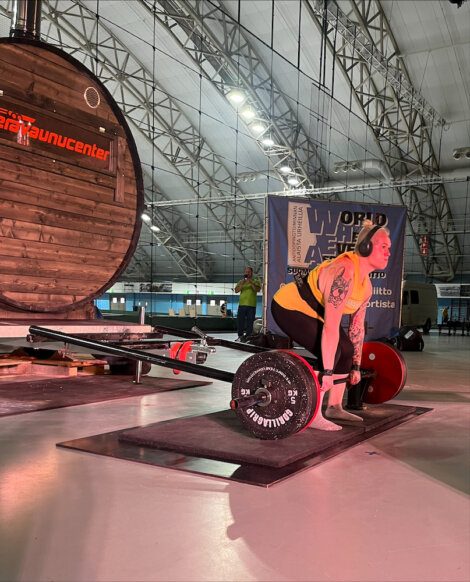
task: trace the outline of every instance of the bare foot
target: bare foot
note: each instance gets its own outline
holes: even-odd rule
[[[327,408],[324,414],[329,418],[340,420],[352,421],[359,422],[363,422],[363,418],[359,416],[346,411],[341,407],[332,406]]]
[[[326,431],[337,431],[342,430],[342,427],[334,423],[329,421],[322,416],[320,412],[319,412],[316,417],[313,421],[308,427],[309,428]]]

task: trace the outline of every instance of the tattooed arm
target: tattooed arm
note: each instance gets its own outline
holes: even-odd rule
[[[368,298],[355,313],[351,315],[348,334],[354,348],[353,365],[359,365],[361,361],[363,341],[364,341],[365,327],[364,323],[368,300]]]
[[[368,302],[370,298],[370,295],[358,310],[358,311],[351,315],[348,333],[350,339],[353,345],[354,349],[352,364],[359,366],[362,358],[362,350],[365,332],[365,316]],[[351,369],[349,380],[352,385],[358,384],[361,379],[360,371]]]
[[[352,290],[353,267],[349,260],[347,260],[336,266],[326,269],[320,282],[320,288],[324,296],[325,313],[324,316],[324,324],[321,342],[323,365],[325,369],[333,369],[335,357],[339,341],[339,331],[341,320],[344,310],[344,305]]]

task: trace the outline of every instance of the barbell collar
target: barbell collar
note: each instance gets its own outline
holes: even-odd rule
[[[232,399],[230,402],[230,407],[233,411],[239,408],[245,408],[253,406],[267,406],[271,401],[271,394],[268,390],[264,388],[260,388],[252,395],[250,395]]]

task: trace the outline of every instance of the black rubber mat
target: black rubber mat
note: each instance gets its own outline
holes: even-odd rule
[[[143,396],[171,390],[188,388],[212,384],[206,381],[171,379],[146,376],[142,378],[142,384],[133,384],[131,376],[101,375],[92,375],[68,378],[38,379],[23,381],[0,381],[0,416],[13,415],[42,410],[65,407],[136,396]]]
[[[233,411],[227,410],[205,415],[171,420],[121,432],[119,440],[127,443],[181,453],[187,455],[237,463],[247,463],[276,468],[284,467],[309,456],[322,454],[325,450],[333,448],[344,448],[356,443],[362,437],[367,438],[367,433],[371,431],[383,430],[401,422],[403,418],[415,413],[415,407],[385,404],[371,407],[359,413],[363,418],[363,422],[343,422],[343,430],[329,432],[309,429],[280,440],[262,440],[255,438],[244,429]]]
[[[433,409],[421,407],[384,405],[363,413],[366,418],[365,425],[360,429],[344,426],[341,439],[331,438],[332,433],[324,433],[311,429],[288,438],[282,441],[259,441],[252,438],[241,429],[232,411],[224,411],[208,415],[168,421],[132,429],[123,429],[58,443],[59,447],[69,450],[84,452],[151,465],[159,468],[175,470],[263,487],[268,487],[281,482],[299,473],[310,469],[368,439],[400,424],[419,417]],[[287,451],[291,458],[300,459],[287,465],[276,467],[246,462],[233,462],[220,459],[220,453],[215,451],[214,441],[211,440],[210,450],[216,458],[201,457],[188,453],[164,450],[120,439],[125,432],[127,440],[134,431],[133,438],[137,439],[138,431],[155,428],[171,429],[183,422],[189,421],[195,430],[198,431],[194,423],[199,423],[199,418],[203,424],[220,424],[212,433],[212,438],[227,439],[230,447],[237,446],[241,447],[235,454],[231,449],[228,455],[238,458],[246,456],[246,451],[251,450],[251,459],[263,460],[267,450]],[[192,442],[186,444],[187,449],[202,455],[202,449],[198,443],[206,441],[205,437],[198,432],[185,433]],[[279,456],[273,460],[279,465],[286,461]],[[228,445],[223,447],[227,456]],[[289,448],[296,447],[296,453]],[[318,446],[320,439],[323,444]]]

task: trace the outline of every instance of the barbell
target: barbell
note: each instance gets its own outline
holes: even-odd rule
[[[235,373],[208,367],[188,361],[189,347],[184,353],[174,353],[174,358],[145,352],[72,335],[48,328],[30,326],[28,341],[32,341],[36,335],[81,346],[102,353],[150,363],[232,383],[232,396],[231,407],[251,434],[260,439],[280,439],[301,431],[309,426],[318,412],[320,397],[320,373],[312,368],[309,362],[294,351],[284,350],[258,351],[246,359]],[[363,399],[365,403],[379,404],[396,397],[406,382],[406,364],[400,352],[390,345],[382,342],[366,342],[363,347],[361,363],[361,373],[367,384]],[[206,344],[197,346],[198,350],[214,351]]]
[[[321,374],[312,368],[309,362],[293,351],[285,350],[275,350],[267,352],[256,353],[246,359],[236,371],[232,384],[232,397],[230,408],[235,411],[244,427],[258,439],[280,439],[305,430],[313,421],[318,413],[320,398],[320,390]],[[379,342],[366,342],[363,347],[361,363],[361,376],[366,385],[364,403],[379,404],[394,398],[404,387],[407,373],[406,364],[401,354],[390,345]],[[346,382],[347,376],[334,380],[336,384]]]

